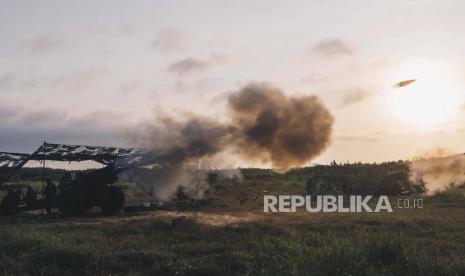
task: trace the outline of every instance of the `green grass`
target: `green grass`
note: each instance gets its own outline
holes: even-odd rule
[[[446,191],[447,195],[424,197],[424,208],[396,210],[392,213],[362,213],[358,214],[316,213],[312,214],[302,211],[290,214],[262,214],[262,197],[265,190],[273,194],[301,194],[304,190],[304,183],[288,181],[268,183],[250,180],[242,183],[226,180],[215,188],[214,196],[199,206],[199,211],[204,214],[225,212],[239,216],[251,211],[259,218],[252,222],[235,225],[217,226],[197,223],[189,219],[180,224],[142,218],[126,221],[127,215],[110,218],[110,222],[95,217],[70,219],[30,215],[0,218],[0,270],[5,275],[214,275],[220,274],[259,275],[465,275],[465,199],[456,195],[457,191]],[[132,197],[127,200],[134,203],[148,199],[129,183],[120,183]]]
[[[274,215],[261,221],[243,225],[218,227],[197,224],[192,222],[174,225],[157,221],[143,220],[134,222],[72,225],[40,224],[3,225],[0,230],[0,270],[6,274],[55,275],[81,275],[86,274],[109,275],[146,275],[150,274],[213,275],[221,273],[231,274],[270,275],[277,274],[330,275],[464,275],[465,271],[465,222],[463,218],[465,211],[461,209],[450,210],[436,208],[417,212],[412,210],[390,215],[384,214],[314,214],[301,213],[290,215]]]
[[[431,198],[434,202],[438,202],[448,204],[454,204],[458,202],[462,202],[465,201],[465,187],[463,186],[461,187],[449,187],[446,189],[438,192],[431,196]]]

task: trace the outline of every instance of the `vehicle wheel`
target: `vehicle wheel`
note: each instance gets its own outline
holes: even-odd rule
[[[62,214],[69,216],[76,215],[80,210],[80,193],[79,189],[75,189],[71,188],[71,189],[64,190],[57,198],[57,207]]]
[[[124,193],[121,188],[115,186],[111,186],[106,188],[103,198],[101,206],[102,212],[105,214],[113,214],[119,212],[122,208],[123,207],[125,202],[125,198]]]

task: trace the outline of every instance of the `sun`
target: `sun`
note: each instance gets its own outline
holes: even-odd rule
[[[427,129],[450,123],[455,120],[462,105],[460,94],[459,82],[453,78],[453,73],[450,67],[440,63],[422,60],[406,63],[397,69],[390,79],[392,85],[401,81],[412,79],[417,80],[403,87],[391,87],[386,100],[389,112],[398,120],[410,127]]]

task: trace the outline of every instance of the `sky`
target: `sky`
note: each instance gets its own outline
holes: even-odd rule
[[[437,148],[444,148],[451,152],[465,152],[465,56],[465,22],[463,1],[226,1],[10,1],[0,0],[0,151],[30,152],[46,141],[57,143],[121,146],[133,146],[129,136],[138,125],[154,120],[158,113],[182,118],[188,113],[227,120],[227,96],[252,82],[268,82],[290,95],[317,95],[335,118],[331,146],[313,162],[319,163],[355,161],[367,162],[406,159]],[[417,80],[404,88],[395,88],[395,83],[409,79]]]

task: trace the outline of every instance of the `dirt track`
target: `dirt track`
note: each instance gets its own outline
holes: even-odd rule
[[[34,213],[31,212],[14,216],[0,216],[0,224],[39,225],[79,225],[92,224],[121,223],[135,221],[158,221],[167,223],[171,223],[175,220],[180,218],[185,219],[189,219],[199,224],[214,226],[236,225],[237,224],[252,222],[262,218],[259,213],[245,212],[231,212],[179,211],[144,211],[146,212],[123,213],[117,216],[105,216],[95,213],[91,213],[81,216],[68,218],[57,215],[46,216],[38,212]]]

